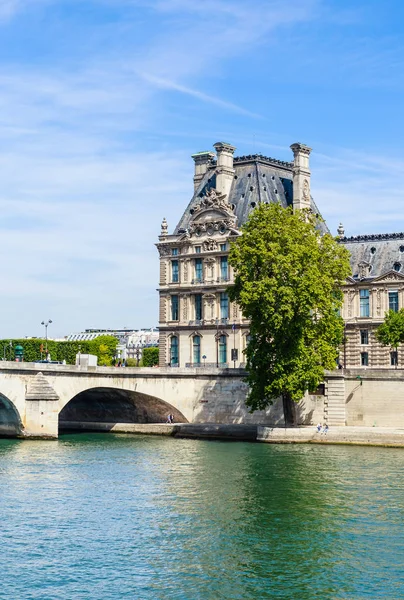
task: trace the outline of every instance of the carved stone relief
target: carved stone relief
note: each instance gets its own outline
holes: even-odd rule
[[[190,259],[185,259],[184,262],[183,266],[183,270],[184,282],[188,282],[189,268]]]
[[[183,312],[183,321],[187,321],[188,319],[188,302],[189,296],[190,295],[186,294],[182,296]]]
[[[170,256],[172,252],[171,248],[172,247],[165,244],[157,244],[157,248],[159,252],[160,257],[163,257]]]
[[[348,317],[352,317],[353,315],[353,303],[356,293],[356,291],[354,290],[348,290],[347,295],[348,313]]]
[[[216,298],[215,295],[211,294],[206,294],[203,296],[204,306],[204,310],[205,320],[210,320],[212,323],[214,320],[214,311]]]
[[[218,245],[216,241],[210,238],[209,238],[202,244],[204,252],[205,251],[214,251],[218,249]]]
[[[205,269],[205,281],[208,282],[213,282],[214,280],[214,269],[216,261],[213,257],[209,257],[204,259]]]
[[[362,279],[363,279],[369,276],[371,269],[371,265],[368,263],[364,261],[363,261],[358,264],[359,278]]]

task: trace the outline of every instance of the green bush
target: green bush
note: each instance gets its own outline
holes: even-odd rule
[[[144,348],[143,351],[142,360],[144,368],[145,367],[150,367],[157,366],[159,363],[159,348],[157,347],[151,347],[149,348]]]
[[[139,365],[136,363],[138,362],[136,358],[130,358],[126,359],[126,366],[128,367],[132,367],[143,366],[141,360],[139,361]]]
[[[88,341],[58,341],[48,340],[47,345],[51,360],[60,361],[66,361],[67,364],[75,364],[76,359],[76,355],[79,351],[83,354],[95,354],[98,358],[98,364],[103,365],[110,365],[115,354],[118,341],[114,336],[100,336],[94,340]],[[34,339],[17,339],[11,340],[12,344],[12,348],[10,348],[10,340],[0,340],[0,358],[6,358],[6,360],[15,360],[14,348],[18,345],[22,346],[24,350],[24,362],[34,362],[42,359],[46,359],[45,353],[46,341],[43,339],[36,338]]]

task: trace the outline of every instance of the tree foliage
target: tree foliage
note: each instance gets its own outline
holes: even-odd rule
[[[404,343],[404,310],[403,308],[396,312],[391,310],[387,313],[386,313],[384,322],[379,326],[375,333],[376,339],[384,345],[397,349],[400,344]]]
[[[75,364],[76,359],[76,355],[79,351],[83,354],[95,354],[98,358],[98,364],[111,364],[113,356],[115,355],[118,342],[117,338],[113,336],[100,336],[94,340],[84,341],[60,341],[48,340],[47,345],[51,360],[60,361],[65,360],[67,364]],[[4,340],[0,340],[0,358],[6,358],[6,360],[15,360],[14,348],[20,344],[24,350],[24,362],[34,362],[46,358],[45,353],[46,342],[45,339],[33,338],[29,339],[25,339]],[[11,348],[10,341],[12,342]]]
[[[149,367],[158,366],[159,362],[159,348],[157,347],[148,347],[150,348],[145,348],[143,349],[142,358],[142,362],[144,367]]]
[[[307,389],[316,389],[324,377],[324,370],[335,368],[338,347],[343,338],[343,322],[338,313],[343,299],[341,285],[350,273],[349,254],[330,234],[321,235],[318,229],[318,217],[307,211],[294,211],[276,204],[260,204],[252,213],[242,229],[242,234],[231,244],[230,263],[235,271],[235,285],[229,289],[229,298],[239,304],[245,317],[250,320],[250,341],[245,352],[247,360],[247,379],[250,389],[247,403],[252,411],[265,408],[281,395],[284,400],[285,417],[290,422],[291,416],[286,414],[285,404],[300,400]]]

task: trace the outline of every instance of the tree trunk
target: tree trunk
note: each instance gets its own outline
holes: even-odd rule
[[[282,395],[285,427],[292,427],[296,425],[296,404],[291,398],[289,394],[286,393]]]

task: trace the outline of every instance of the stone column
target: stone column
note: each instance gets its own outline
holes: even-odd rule
[[[293,206],[294,210],[311,208],[310,185],[310,178],[311,174],[309,166],[309,159],[311,148],[303,144],[297,143],[290,145],[294,155],[293,172]]]

